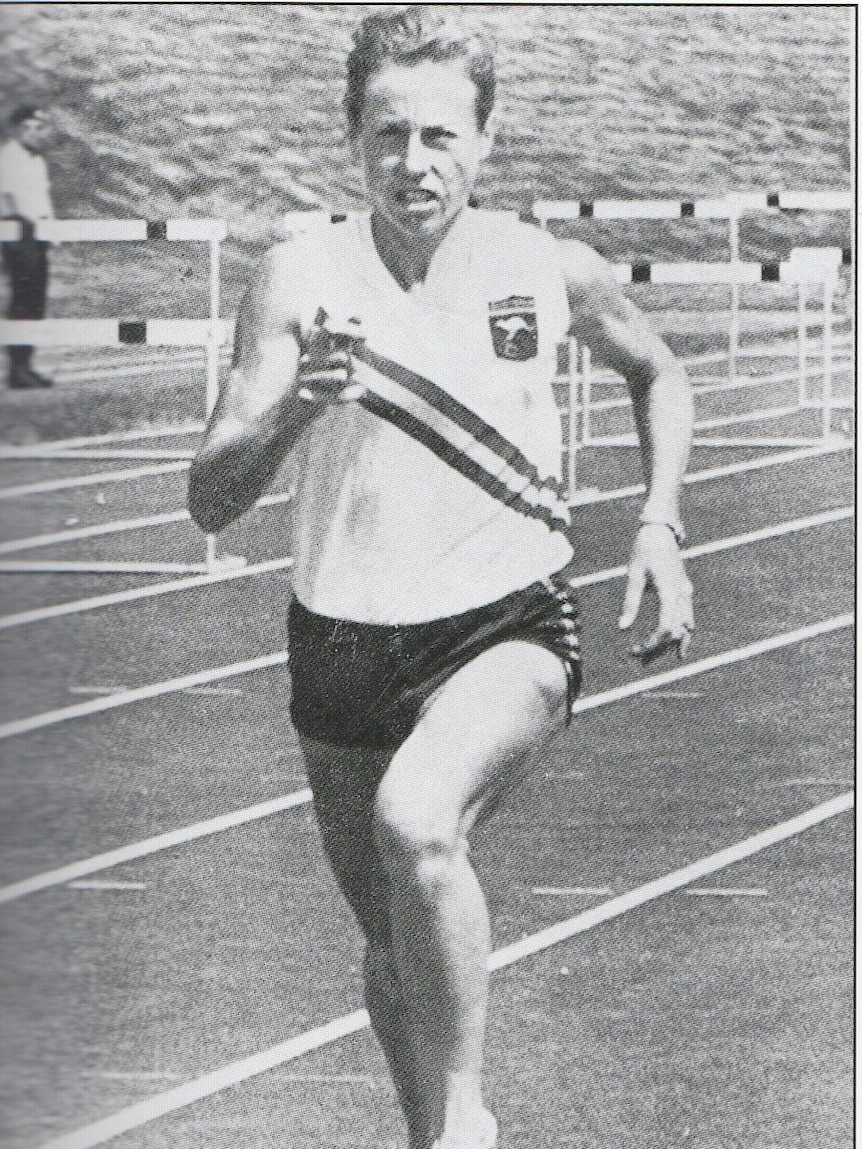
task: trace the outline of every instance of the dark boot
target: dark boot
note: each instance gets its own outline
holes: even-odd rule
[[[29,346],[14,346],[8,348],[9,362],[8,386],[14,389],[45,388],[53,386],[53,381],[33,370],[29,363],[34,349]]]
[[[20,389],[35,388],[40,386],[29,367],[29,363],[33,349],[27,346],[12,346],[7,348],[9,361],[8,386],[14,389]]]

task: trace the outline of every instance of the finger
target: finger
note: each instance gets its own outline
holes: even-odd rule
[[[351,357],[349,351],[345,350],[331,350],[325,357],[326,364],[327,368],[343,367],[350,368],[351,364]]]
[[[633,654],[640,657],[668,648],[674,641],[672,634],[667,627],[659,624],[649,636],[640,642],[633,645],[631,649]]]
[[[642,563],[633,561],[630,566],[622,610],[618,623],[619,629],[626,630],[631,626],[637,617],[646,583],[646,571]]]
[[[693,637],[693,631],[684,627],[683,632],[678,644],[677,653],[679,661],[683,661],[686,657]]]
[[[695,623],[692,600],[689,596],[682,610],[682,624],[689,633],[694,633],[695,629]]]
[[[297,397],[303,401],[325,403],[344,403],[357,400],[366,393],[366,389],[362,384],[350,381],[350,377],[345,378],[341,375],[335,376],[330,373],[317,373],[313,375],[303,376],[299,381],[301,385],[297,391]]]
[[[316,371],[339,367],[350,368],[352,364],[351,355],[347,349],[335,349],[327,342],[317,340],[310,342],[303,347],[299,358],[300,368],[314,362]]]
[[[336,392],[345,387],[352,381],[350,373],[342,368],[334,370],[300,371],[298,378],[298,382],[300,386],[311,389],[330,392]]]
[[[361,383],[352,383],[341,391],[336,397],[336,403],[346,403],[355,401],[362,398],[366,393],[366,389]]]
[[[655,632],[645,641],[632,647],[631,652],[633,656],[639,658],[645,666],[651,663],[675,648],[678,652],[681,640],[665,630],[661,629]]]

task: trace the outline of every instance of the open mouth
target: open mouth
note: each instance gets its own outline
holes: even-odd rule
[[[434,206],[438,203],[438,198],[434,192],[421,187],[400,188],[395,197],[399,206],[412,211],[425,211]]]

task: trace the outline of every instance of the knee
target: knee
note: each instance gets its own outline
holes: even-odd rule
[[[414,894],[432,901],[441,887],[447,880],[453,864],[463,846],[456,819],[449,816],[444,811],[425,808],[410,795],[403,795],[386,786],[384,779],[375,806],[373,827],[375,846],[390,885],[399,888],[410,887]]]

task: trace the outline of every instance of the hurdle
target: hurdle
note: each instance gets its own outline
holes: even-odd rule
[[[797,286],[800,297],[796,365],[792,370],[695,389],[695,395],[779,382],[797,382],[797,403],[696,422],[695,430],[706,431],[726,426],[786,416],[804,409],[821,410],[820,438],[777,436],[718,437],[704,436],[693,439],[696,446],[729,447],[777,447],[814,445],[833,438],[832,423],[834,411],[853,407],[852,399],[841,400],[834,395],[836,344],[833,331],[834,297],[843,258],[842,249],[835,247],[813,248],[793,248],[789,260],[760,263],[643,263],[611,265],[616,282],[649,284],[778,283]],[[592,418],[596,412],[630,407],[629,398],[593,400],[594,378],[588,347],[582,349],[579,369],[570,358],[567,382],[569,398],[569,434],[575,433],[575,440],[568,443],[570,502],[575,492],[576,466],[572,461],[580,448],[634,446],[639,443],[636,435],[595,435]],[[811,371],[806,308],[807,292],[818,285],[823,292],[823,338],[820,370]],[[808,382],[811,377],[823,380],[820,400],[808,396]],[[775,356],[775,348],[754,348],[753,357]],[[698,362],[714,362],[725,356],[721,354],[695,357]],[[743,348],[741,357],[750,354]]]
[[[836,188],[817,192],[789,191],[730,193],[722,197],[691,200],[538,200],[533,204],[532,215],[545,230],[552,221],[617,220],[727,220],[731,265],[740,263],[740,220],[745,214],[783,212],[851,212],[855,209],[853,193]],[[739,348],[740,288],[745,281],[730,280],[731,298],[729,340],[730,351],[729,370],[731,378],[736,377]],[[842,250],[842,263],[849,264],[852,259],[850,248]]]
[[[0,221],[0,242],[17,242],[32,230],[33,239],[54,243],[124,242],[205,242],[209,248],[209,317],[204,320],[178,319],[57,319],[0,321],[0,343],[8,345],[109,347],[145,346],[203,348],[206,354],[206,415],[211,414],[217,399],[220,348],[229,340],[231,326],[220,319],[220,246],[227,234],[226,221],[213,219],[123,220],[99,219],[83,220],[45,219],[28,226],[14,220]],[[226,561],[232,564],[243,563],[242,559],[221,560],[217,558],[215,536],[207,536],[205,558],[203,564],[174,564],[173,569],[181,568],[188,573],[213,573]],[[122,574],[128,564],[97,563],[92,568],[94,573],[110,573],[114,564]],[[151,564],[149,573],[163,573],[164,564]],[[144,563],[136,565],[139,573],[147,573]],[[69,564],[58,564],[57,570],[63,570]],[[40,572],[47,564],[39,564]]]

